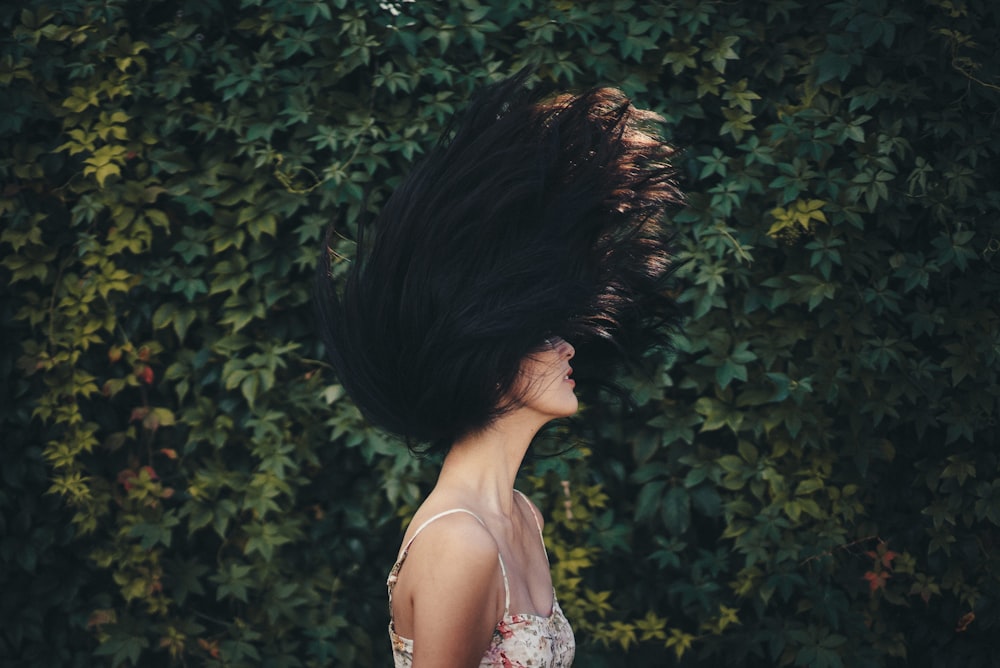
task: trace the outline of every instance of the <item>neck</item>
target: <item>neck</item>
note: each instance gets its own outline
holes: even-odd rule
[[[488,428],[462,438],[455,442],[444,461],[436,488],[475,498],[478,506],[482,509],[508,517],[512,514],[514,482],[526,452],[534,436],[547,420],[523,411],[515,411],[500,418]]]

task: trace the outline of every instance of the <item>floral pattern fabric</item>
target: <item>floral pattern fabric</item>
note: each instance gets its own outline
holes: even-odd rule
[[[571,627],[554,598],[552,614],[548,617],[522,614],[505,615],[494,631],[490,645],[479,664],[480,668],[570,668],[575,654],[575,641]],[[392,644],[395,668],[411,668],[413,657],[413,641],[398,635],[390,623],[389,633]]]

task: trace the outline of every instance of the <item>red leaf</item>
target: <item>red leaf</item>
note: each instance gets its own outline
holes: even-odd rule
[[[879,589],[885,587],[886,581],[892,576],[886,572],[881,572],[877,573],[873,571],[869,571],[864,574],[864,579],[868,581],[871,593]]]

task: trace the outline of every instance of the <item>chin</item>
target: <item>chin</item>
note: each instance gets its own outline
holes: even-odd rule
[[[565,409],[559,413],[558,417],[570,417],[574,415],[579,411],[579,405],[575,398],[571,405],[567,405]]]

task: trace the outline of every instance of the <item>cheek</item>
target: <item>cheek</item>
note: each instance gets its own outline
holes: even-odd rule
[[[525,358],[521,363],[518,386],[523,389],[529,391],[533,388],[537,389],[546,387],[559,374],[559,359],[552,359],[551,353],[539,353]]]
[[[522,363],[515,390],[524,404],[533,404],[539,402],[547,403],[554,400],[565,402],[565,393],[572,393],[572,385],[565,381],[565,364],[555,355],[542,353],[526,358]]]

